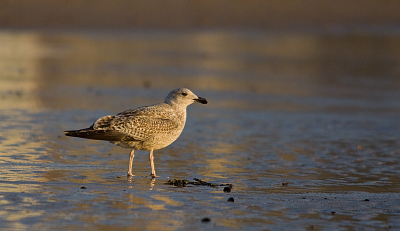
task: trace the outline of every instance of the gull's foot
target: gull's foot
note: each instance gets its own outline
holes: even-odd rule
[[[160,177],[155,174],[151,174],[149,175],[153,178]]]
[[[131,172],[127,172],[127,177],[131,177],[134,176]]]

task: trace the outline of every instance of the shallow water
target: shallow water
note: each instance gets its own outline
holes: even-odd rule
[[[398,177],[400,173],[400,78],[400,41],[398,33],[378,31],[278,33],[255,31],[138,31],[124,32],[0,31],[0,76],[0,180],[1,228],[18,230],[45,229],[67,230],[72,228],[154,230],[217,229],[308,229],[327,230],[399,228],[400,204]],[[193,104],[188,109],[188,120],[182,136],[170,146],[154,152],[156,169],[159,178],[151,180],[148,153],[140,152],[135,156],[133,169],[135,176],[130,179],[126,178],[129,151],[105,142],[65,137],[61,131],[86,127],[99,117],[131,108],[161,102],[170,90],[186,86],[209,101],[208,105]],[[164,184],[171,178],[191,180],[197,178],[213,183],[232,183],[233,187],[230,193],[223,192],[223,187],[194,186],[181,188]],[[206,216],[211,222],[200,222]],[[232,196],[235,202],[226,202]]]

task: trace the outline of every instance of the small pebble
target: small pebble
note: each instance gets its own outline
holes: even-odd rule
[[[227,201],[230,202],[234,202],[234,198],[232,197],[230,197],[230,199],[229,197]]]
[[[88,189],[84,186],[82,186],[81,189]]]
[[[231,192],[231,188],[229,187],[224,187],[223,192]]]
[[[287,186],[288,184],[288,182],[282,182],[282,183],[283,186]]]
[[[337,212],[333,211],[332,210],[331,214],[335,214]]]
[[[210,219],[206,217],[202,219],[201,222],[210,222]]]
[[[369,199],[365,199],[364,201],[369,201]]]

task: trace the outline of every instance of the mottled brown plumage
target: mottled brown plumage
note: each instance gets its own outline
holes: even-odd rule
[[[132,175],[132,163],[134,155],[134,150],[141,150],[150,151],[150,159],[152,170],[152,177],[156,176],[154,167],[153,154],[153,150],[161,149],[169,145],[177,139],[181,133],[185,125],[186,119],[186,107],[196,101],[206,105],[207,101],[204,98],[198,97],[188,89],[184,88],[180,88],[170,92],[163,103],[150,106],[140,107],[136,109],[124,111],[114,116],[110,115],[99,118],[93,125],[88,128],[78,130],[64,131],[65,135],[82,138],[109,141],[114,144],[127,148],[133,149],[130,155],[130,159],[128,175]]]

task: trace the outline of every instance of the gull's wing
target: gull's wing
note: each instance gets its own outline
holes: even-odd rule
[[[94,130],[105,130],[107,134],[107,132],[121,134],[128,137],[132,138],[134,140],[143,141],[157,133],[168,133],[178,128],[179,124],[173,120],[172,116],[172,112],[164,109],[168,107],[163,104],[159,104],[153,106],[143,107],[131,110],[127,110],[118,114],[115,116],[106,116],[99,119],[92,126]]]

